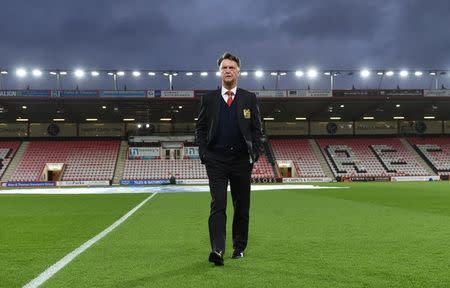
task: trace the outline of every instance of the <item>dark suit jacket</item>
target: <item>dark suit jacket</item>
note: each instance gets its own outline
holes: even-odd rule
[[[238,88],[235,95],[234,100],[237,106],[238,124],[247,146],[249,154],[254,162],[258,160],[262,146],[262,134],[260,113],[255,94],[243,89]],[[224,101],[219,88],[203,96],[201,100],[201,104],[196,127],[196,141],[199,146],[199,154],[203,164],[205,162],[205,153],[207,148],[215,137],[220,117],[220,101]]]

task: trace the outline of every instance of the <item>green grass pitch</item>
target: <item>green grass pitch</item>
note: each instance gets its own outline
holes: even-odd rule
[[[450,182],[424,182],[420,183],[332,183],[327,185],[350,187],[342,189],[257,191],[252,194],[249,245],[244,259],[230,260],[232,207],[229,201],[227,249],[224,267],[215,267],[207,261],[209,246],[207,227],[210,197],[208,193],[176,193],[158,194],[115,230],[88,249],[41,286],[44,287],[330,287],[449,287],[450,279]],[[106,228],[146,198],[148,194],[121,194],[113,195],[0,195],[0,287],[21,287],[64,256]]]

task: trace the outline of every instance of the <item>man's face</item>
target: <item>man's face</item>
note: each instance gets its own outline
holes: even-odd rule
[[[224,59],[221,63],[220,68],[221,78],[223,83],[230,85],[236,85],[240,70],[236,62],[228,59]]]

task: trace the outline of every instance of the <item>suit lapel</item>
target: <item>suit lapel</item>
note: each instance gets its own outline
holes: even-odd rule
[[[240,90],[241,89],[237,89],[234,101],[236,101],[237,117],[238,123],[241,130],[243,132],[242,124],[243,110],[244,101],[243,97],[244,97]]]
[[[215,97],[214,96],[213,106],[214,120],[213,131],[216,131],[218,124],[220,120],[220,101],[223,101],[221,93],[221,89],[217,90]]]

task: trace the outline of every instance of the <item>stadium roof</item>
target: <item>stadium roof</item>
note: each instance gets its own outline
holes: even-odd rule
[[[163,118],[170,118],[174,122],[193,122],[198,113],[199,103],[199,97],[187,98],[112,98],[108,99],[92,98],[63,99],[59,98],[46,99],[29,97],[2,97],[0,101],[0,122],[14,122],[19,118],[25,118],[32,122],[48,123],[56,119],[63,119],[67,122],[85,122],[87,118],[94,118],[101,122],[121,122],[125,119],[133,119],[137,122],[156,122]],[[402,95],[389,97],[319,97],[315,98],[309,97],[285,97],[279,98],[275,97],[259,98],[260,108],[262,117],[272,118],[276,121],[290,122],[305,118],[312,121],[330,121],[330,117],[338,117],[331,120],[354,121],[362,120],[366,117],[372,117],[376,120],[391,120],[395,117],[403,117],[407,120],[423,120],[425,116],[429,119],[450,120],[450,97],[415,97]]]

